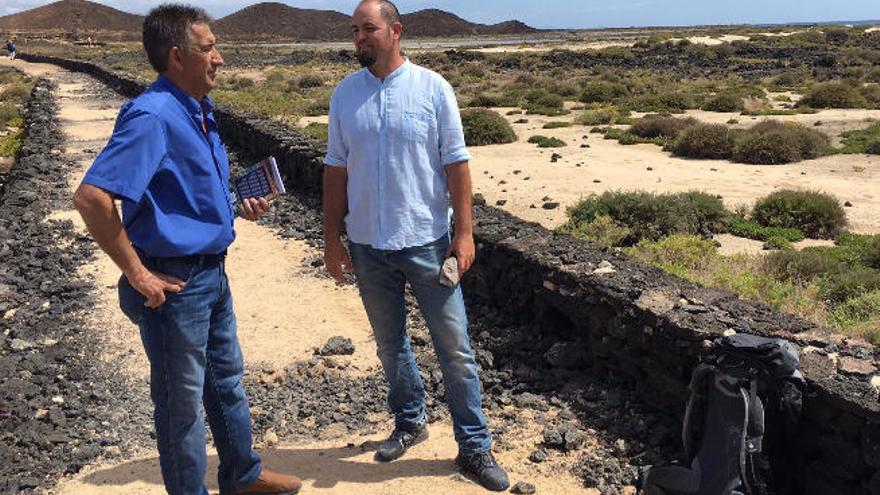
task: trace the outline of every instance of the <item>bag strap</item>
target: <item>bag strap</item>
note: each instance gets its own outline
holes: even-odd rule
[[[717,372],[717,368],[713,365],[702,363],[697,366],[692,373],[691,380],[688,387],[690,393],[686,407],[682,430],[682,441],[686,459],[690,460],[695,456],[692,423],[695,406],[698,400],[705,400],[705,385],[708,377]]]

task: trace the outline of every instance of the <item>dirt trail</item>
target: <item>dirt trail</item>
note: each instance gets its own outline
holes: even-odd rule
[[[281,368],[298,360],[305,360],[331,336],[339,335],[351,338],[357,350],[346,373],[356,374],[377,370],[378,362],[364,311],[354,287],[338,287],[305,271],[303,260],[319,254],[303,242],[275,238],[269,229],[246,221],[236,222],[237,239],[229,253],[228,266],[239,323],[239,335],[248,368]],[[306,481],[303,493],[358,494],[487,493],[457,473],[452,462],[457,450],[448,420],[432,424],[430,440],[416,447],[404,460],[382,466],[373,462],[371,448],[381,436],[345,436],[329,440],[290,444],[284,441],[261,451],[268,466],[298,474]],[[71,193],[112,132],[115,116],[123,100],[87,77],[42,64],[31,64],[18,60],[14,65],[32,75],[49,77],[58,83],[59,119],[67,139],[65,156],[79,164],[79,172],[70,178]],[[88,317],[93,329],[105,341],[101,356],[111,369],[128,374],[143,383],[143,400],[149,400],[147,390],[148,364],[142,350],[137,329],[124,318],[116,306],[116,282],[120,273],[107,256],[101,253],[81,273],[94,282],[97,305]],[[79,475],[61,481],[52,493],[78,495],[164,494],[155,450],[151,449],[134,458],[86,467]],[[525,479],[537,486],[539,493],[570,494],[578,493],[595,494],[599,491],[583,488],[581,482],[564,470],[571,459],[562,458],[536,466],[526,460],[542,433],[526,423],[515,446],[498,455],[514,482]],[[73,208],[53,213],[53,218],[73,220],[81,232],[86,232]],[[206,483],[215,492],[216,455],[213,450]]]

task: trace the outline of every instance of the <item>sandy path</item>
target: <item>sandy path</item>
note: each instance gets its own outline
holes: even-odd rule
[[[590,127],[576,125],[568,128],[542,129],[543,124],[553,121],[571,121],[574,116],[553,117],[514,115],[505,117],[511,122],[527,117],[527,124],[512,124],[518,138],[516,143],[469,148],[473,157],[471,164],[476,193],[481,192],[492,206],[499,200],[507,200],[503,208],[517,216],[553,228],[565,222],[565,209],[591,194],[611,190],[644,190],[656,192],[677,192],[695,189],[721,195],[729,209],[741,204],[752,205],[755,200],[779,188],[817,189],[833,194],[842,201],[849,201],[854,205],[846,210],[852,231],[866,233],[880,233],[880,218],[876,213],[880,207],[880,156],[862,155],[839,155],[785,165],[767,166],[744,165],[718,160],[692,160],[677,158],[651,144],[624,146],[613,140],[604,140],[600,134],[589,134]],[[868,118],[880,119],[880,110],[826,110],[817,114],[778,117],[782,120],[798,121],[809,125],[819,120],[836,130],[869,126]],[[707,122],[724,122],[733,117],[745,125],[752,123],[752,119],[736,114],[693,111],[687,113]],[[568,143],[564,148],[540,149],[526,141],[533,134],[556,137]],[[555,209],[542,209],[545,197],[561,205]],[[551,157],[556,152],[562,157],[552,164]],[[498,112],[504,115],[510,109],[501,107]],[[580,148],[584,142],[589,148]]]
[[[366,318],[354,287],[339,288],[304,271],[302,260],[318,253],[302,242],[277,239],[269,229],[241,220],[236,225],[237,239],[229,253],[228,266],[239,323],[239,335],[248,368],[282,367],[294,361],[306,359],[332,335],[351,337],[356,347],[349,371],[359,374],[378,365]],[[298,474],[305,480],[304,493],[357,494],[487,493],[457,473],[453,465],[456,448],[450,423],[443,421],[431,425],[431,438],[399,462],[381,465],[372,462],[372,449],[382,436],[346,436],[330,440],[291,444],[282,442],[273,448],[260,450],[268,466]],[[108,100],[94,97],[87,78],[46,65],[26,64],[18,60],[17,65],[33,75],[48,75],[59,83],[60,122],[67,138],[65,156],[81,165],[70,182],[71,192],[109,137],[121,99]],[[142,350],[137,329],[122,316],[116,306],[116,282],[120,273],[105,254],[98,252],[95,261],[84,268],[81,275],[94,279],[96,306],[88,316],[91,326],[104,338],[103,358],[111,367],[142,381],[146,400],[148,364]],[[164,494],[155,451],[151,449],[137,458],[86,467],[80,474],[62,481],[51,493],[70,495]],[[525,419],[522,429],[497,457],[509,470],[513,482],[523,479],[533,482],[541,493],[597,495],[597,490],[583,489],[579,481],[565,472],[577,457],[562,455],[537,467],[525,460],[542,435]],[[70,219],[84,232],[84,227],[72,208],[53,213],[52,218]],[[216,453],[212,450],[206,483],[215,493]],[[515,413],[520,416],[531,411]]]

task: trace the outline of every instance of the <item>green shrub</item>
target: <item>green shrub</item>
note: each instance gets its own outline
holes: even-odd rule
[[[827,154],[830,150],[830,140],[823,132],[792,123],[786,124],[777,121],[769,120],[757,124],[741,135],[734,147],[732,157],[734,161],[742,163],[759,164],[780,164],[815,158]]]
[[[502,106],[500,104],[501,96],[488,94],[478,94],[472,98],[467,102],[466,106],[471,107],[486,107],[484,108]]]
[[[718,256],[717,248],[713,240],[705,240],[693,235],[674,234],[658,241],[643,240],[633,247],[626,250],[627,255],[680,276],[683,272],[698,270],[704,267],[714,258]]]
[[[858,266],[871,267],[880,269],[880,235],[869,235],[859,234],[843,231],[838,234],[835,240],[834,250],[839,260],[846,263],[851,266]]]
[[[595,110],[589,110],[579,114],[574,119],[574,123],[587,126],[605,125],[612,124],[616,118],[616,112],[608,109],[597,109]]]
[[[797,229],[793,228],[769,227],[763,226],[753,220],[747,219],[738,215],[733,215],[730,220],[730,233],[738,236],[755,240],[768,241],[772,238],[780,239],[784,239],[790,242],[795,242],[805,239],[804,233]]]
[[[671,148],[674,155],[692,158],[721,159],[730,159],[734,145],[734,138],[729,128],[722,124],[696,124],[683,130],[673,144]]]
[[[833,309],[829,316],[829,323],[839,328],[845,329],[849,329],[865,323],[880,319],[880,290],[875,290],[847,300],[840,305]]]
[[[22,103],[26,102],[33,87],[29,84],[23,83],[15,83],[5,87],[1,93],[0,91],[0,101],[22,104]]]
[[[859,90],[860,94],[864,97],[867,102],[869,107],[876,108],[880,105],[880,85],[866,85]]]
[[[720,93],[712,97],[703,104],[702,109],[706,111],[717,112],[738,112],[744,110],[744,104],[742,96],[731,92],[724,93]]]
[[[840,262],[829,254],[828,250],[808,249],[797,251],[783,251],[771,253],[764,256],[762,270],[779,280],[803,284],[807,283],[817,278],[833,272],[838,269]]]
[[[18,130],[0,138],[0,157],[8,158],[15,156],[21,146],[22,140],[24,136],[24,129],[18,129]]]
[[[765,249],[790,250],[793,248],[791,241],[781,236],[770,236],[765,242]]]
[[[820,295],[830,304],[835,306],[849,299],[855,298],[876,290],[880,289],[880,271],[861,267],[857,267],[849,270],[842,270],[823,277],[819,283]]]
[[[848,131],[841,133],[843,147],[838,151],[842,153],[869,153],[869,144],[875,141],[880,141],[880,122],[871,125],[866,128],[857,130]],[[876,145],[871,144],[870,150],[874,151]]]
[[[580,96],[579,100],[584,103],[610,103],[629,94],[629,90],[624,84],[606,81],[594,81],[586,84],[583,91]]]
[[[803,83],[804,79],[804,74],[792,71],[788,71],[782,73],[777,76],[772,80],[772,85],[780,87],[791,87],[798,86]]]
[[[560,109],[563,108],[564,100],[562,96],[538,89],[534,89],[525,94],[524,101],[529,105],[540,107],[544,107]]]
[[[540,135],[531,136],[528,140],[528,143],[537,144],[539,148],[549,148],[562,147],[566,146],[566,143],[554,137],[548,137]]]
[[[694,107],[693,99],[687,94],[680,92],[664,92],[666,93],[642,95],[625,101],[620,104],[620,108],[631,111],[662,113],[682,113],[686,110]]]
[[[580,225],[592,222],[599,216],[607,215],[619,224],[628,227],[633,233],[624,241],[628,246],[644,239],[655,240],[674,234],[694,234],[706,231],[715,232],[726,231],[729,214],[717,196],[695,191],[672,194],[658,194],[642,191],[623,192],[619,191],[607,191],[600,195],[594,195],[582,200],[567,210],[569,227],[574,228]]]
[[[689,117],[683,119],[672,117],[667,115],[649,114],[642,118],[634,121],[629,131],[635,135],[644,138],[660,138],[675,139],[685,129],[693,126],[699,123],[696,119]]]
[[[809,90],[797,104],[797,106],[803,106],[815,108],[863,108],[867,105],[867,101],[856,89],[849,85],[841,82],[829,82],[816,85]]]
[[[604,139],[610,140],[612,139],[617,140],[620,145],[630,145],[648,142],[645,140],[641,139],[627,131],[621,129],[609,128],[603,131]]]
[[[311,136],[321,141],[326,142],[328,141],[328,124],[313,122],[300,129],[302,130],[302,132],[307,135]]]
[[[19,118],[20,116],[18,108],[14,104],[8,103],[0,103],[0,127],[4,128],[10,125],[12,121]]]
[[[516,141],[517,137],[508,121],[495,111],[481,108],[471,108],[461,110],[461,116],[466,144],[470,146],[479,146],[493,144],[504,144]]]
[[[864,153],[869,154],[880,155],[880,138],[875,138],[865,143]]]
[[[557,121],[555,122],[551,122],[545,123],[542,127],[543,129],[547,129],[566,128],[571,126],[570,122]]]
[[[324,85],[324,78],[316,74],[307,74],[300,77],[297,81],[297,86],[302,89],[320,87]]]
[[[603,247],[611,247],[620,246],[631,235],[631,231],[626,226],[614,221],[609,215],[599,215],[592,221],[579,224],[572,227],[567,224],[562,226],[559,230],[570,234],[576,237],[586,240]]]
[[[841,204],[836,198],[828,194],[817,191],[787,190],[780,190],[758,200],[752,212],[752,218],[762,225],[769,227],[781,227],[798,229],[810,237],[819,238],[834,238],[840,230],[844,228],[846,224],[845,213]]]

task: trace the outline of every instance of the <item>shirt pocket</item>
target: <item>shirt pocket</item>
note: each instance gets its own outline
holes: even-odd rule
[[[403,135],[406,141],[421,143],[427,142],[429,132],[434,119],[433,115],[424,111],[405,111],[403,114]]]

